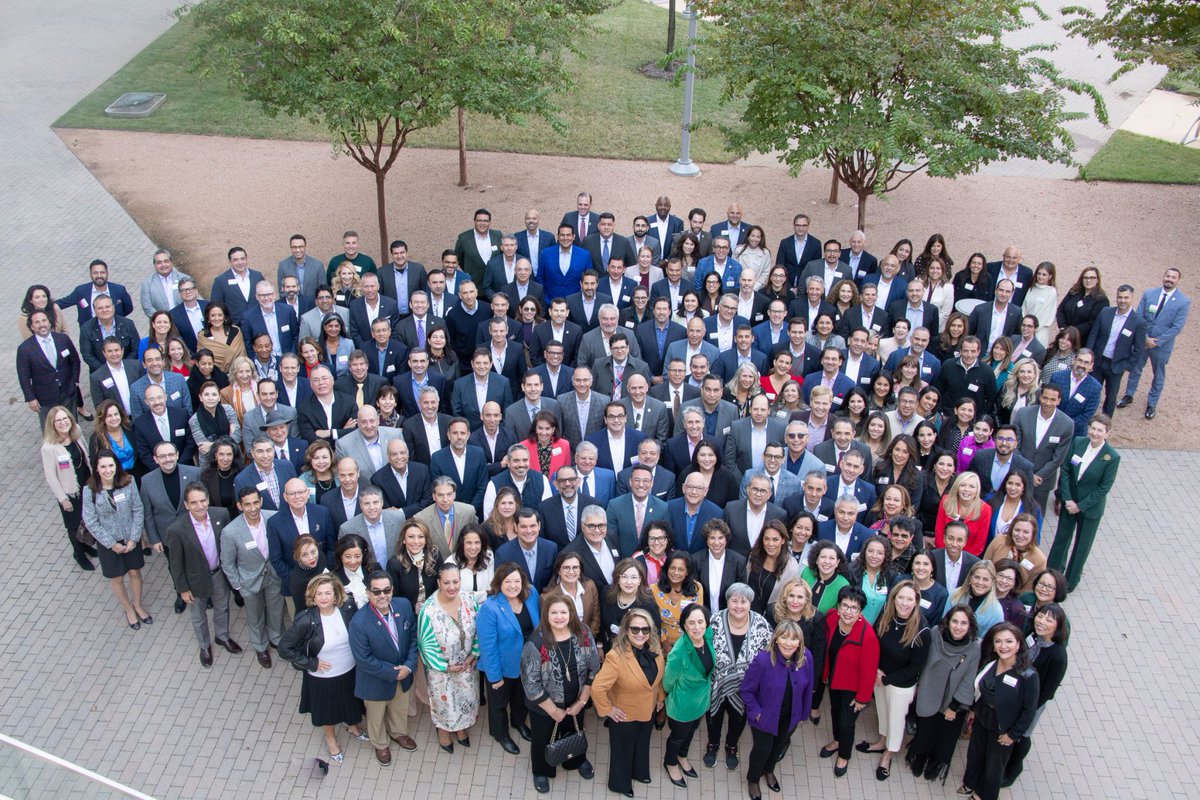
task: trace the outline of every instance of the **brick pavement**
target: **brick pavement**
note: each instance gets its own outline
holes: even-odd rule
[[[263,671],[248,653],[235,657],[218,650],[213,670],[200,670],[189,622],[169,611],[172,597],[164,561],[156,556],[148,562],[145,604],[157,621],[137,632],[129,631],[102,578],[71,565],[56,510],[38,472],[34,425],[8,372],[3,374],[0,424],[18,479],[0,486],[0,557],[11,575],[0,589],[0,730],[160,798],[335,797],[438,793],[490,799],[532,796],[527,759],[507,756],[489,742],[483,722],[474,727],[473,747],[448,756],[437,749],[428,717],[422,714],[413,732],[421,750],[397,756],[389,769],[376,765],[369,746],[346,742],[347,760],[322,781],[308,782],[303,759],[322,753],[321,737],[297,712],[299,675],[285,664]],[[1177,797],[1195,788],[1191,758],[1200,748],[1197,724],[1188,701],[1200,654],[1200,639],[1166,633],[1196,630],[1185,593],[1195,570],[1175,552],[1186,552],[1178,521],[1195,517],[1200,454],[1128,451],[1087,580],[1068,604],[1075,636],[1068,679],[1042,721],[1025,775],[1011,797]],[[8,119],[0,134],[0,173],[9,202],[0,221],[0,270],[18,288],[34,278],[25,254],[37,253],[36,277],[60,292],[78,281],[87,260],[100,254],[113,265],[114,279],[134,287],[146,270],[152,245],[48,129],[48,123],[170,24],[162,0],[127,0],[103,10],[76,0],[57,5],[52,14],[28,0],[0,5],[0,102],[7,110],[35,97],[47,102],[46,108]],[[815,752],[829,731],[805,724],[779,772],[788,790],[814,797],[951,798],[956,784],[933,788],[896,769],[887,784],[874,781],[872,760],[857,755],[847,778],[836,782]],[[588,784],[573,775],[558,778],[551,796],[605,797],[607,736],[592,717],[588,727],[598,779]],[[743,796],[742,775],[721,768],[703,772],[690,797]],[[638,796],[677,797],[658,769],[663,737],[655,735],[652,756],[654,783]],[[1135,560],[1119,542],[1132,536],[1162,541]],[[235,610],[232,635],[246,642],[242,616]],[[0,336],[10,354],[17,340],[11,324]],[[27,796],[62,796],[41,784]],[[874,718],[868,710],[859,729],[862,737]],[[953,781],[960,775],[965,747],[960,747]],[[1148,522],[1132,530],[1119,517]],[[135,22],[132,30],[117,30],[116,20]],[[0,790],[15,790],[0,770]],[[46,547],[23,547],[32,535]],[[1138,487],[1159,486],[1154,499]]]

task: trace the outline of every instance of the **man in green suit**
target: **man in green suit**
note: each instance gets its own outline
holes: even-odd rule
[[[1058,493],[1062,505],[1058,530],[1048,558],[1048,567],[1065,572],[1069,591],[1074,591],[1078,584],[1104,512],[1107,496],[1115,481],[1120,462],[1120,455],[1107,441],[1111,429],[1112,419],[1103,414],[1095,414],[1090,422],[1086,437],[1077,437],[1073,442],[1068,460],[1062,467],[1059,478]],[[1076,542],[1072,551],[1072,539]]]
[[[466,271],[477,285],[482,287],[488,261],[500,250],[502,235],[501,231],[490,229],[491,215],[489,210],[480,208],[474,213],[474,227],[463,232],[458,236],[454,250],[461,268]]]

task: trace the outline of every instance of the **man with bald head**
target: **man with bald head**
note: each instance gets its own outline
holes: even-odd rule
[[[362,512],[359,494],[359,490],[363,483],[361,471],[355,458],[341,457],[337,462],[335,472],[339,488],[335,491],[326,491],[318,502],[329,511],[335,530],[341,535],[342,525]],[[380,502],[382,508],[382,496]]]
[[[1033,282],[1034,277],[1032,269],[1021,262],[1022,255],[1019,246],[1011,244],[1004,249],[1001,261],[987,263],[988,275],[993,276],[994,283],[998,285],[1001,279],[1012,280],[1013,288],[1011,303],[1018,308],[1022,306],[1026,295]]]
[[[301,479],[293,477],[284,483],[283,492],[285,503],[278,513],[272,516],[267,523],[267,536],[270,561],[281,581],[281,591],[286,598],[290,597],[289,582],[292,570],[297,566],[292,553],[295,541],[300,535],[309,535],[314,538],[328,565],[333,565],[334,549],[336,542],[336,531],[328,511],[325,507],[312,502],[310,489]]]
[[[382,490],[386,507],[403,511],[406,517],[411,517],[431,502],[432,496],[431,474],[429,468],[424,464],[411,460],[409,448],[403,438],[390,441],[387,447],[388,463],[371,476],[371,482]]]
[[[517,246],[517,254],[529,260],[532,268],[532,274],[536,275],[538,271],[539,261],[542,251],[555,246],[555,234],[549,230],[540,229],[540,213],[537,209],[531,208],[525,213],[523,230],[514,234]]]
[[[711,236],[714,241],[721,236],[729,238],[730,253],[736,250],[737,246],[744,242],[751,226],[752,225],[743,219],[743,209],[739,203],[734,202],[727,207],[725,220],[715,223],[710,229]]]

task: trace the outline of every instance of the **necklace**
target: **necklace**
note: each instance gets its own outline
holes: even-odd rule
[[[323,481],[314,477],[314,481],[317,487],[322,490],[322,492],[328,491],[332,489],[334,484],[334,480],[332,478],[327,481]]]
[[[218,476],[223,480],[227,480],[232,474],[232,468],[227,472],[222,472],[218,467],[217,472]]]

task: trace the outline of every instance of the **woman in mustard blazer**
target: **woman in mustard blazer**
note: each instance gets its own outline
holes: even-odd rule
[[[1048,568],[1065,572],[1068,591],[1074,591],[1079,582],[1105,508],[1107,495],[1115,482],[1120,462],[1120,455],[1107,441],[1112,425],[1112,419],[1103,414],[1096,414],[1089,425],[1087,436],[1075,438],[1068,459],[1061,468],[1058,485],[1058,495],[1062,505],[1057,535],[1048,557]]]
[[[656,623],[649,612],[639,607],[632,607],[625,616],[592,688],[592,697],[597,713],[608,718],[611,753],[608,784],[610,791],[633,798],[632,779],[649,784],[649,747],[652,722],[658,710],[662,708],[665,697],[662,685],[665,664],[658,636]]]

